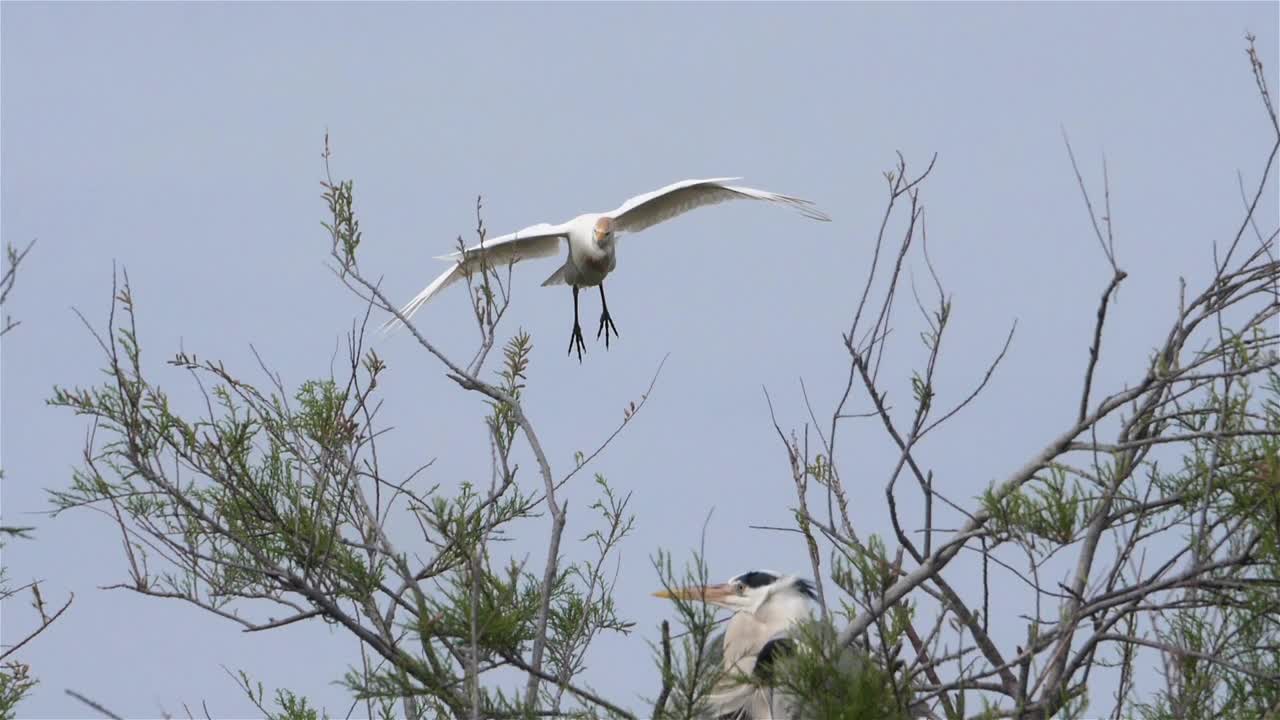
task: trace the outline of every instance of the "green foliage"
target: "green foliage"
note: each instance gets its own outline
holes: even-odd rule
[[[500,382],[499,387],[507,396],[518,401],[526,384],[530,355],[533,347],[530,336],[522,329],[506,343],[504,350],[504,363],[499,373]],[[512,443],[519,429],[519,419],[514,407],[507,403],[495,400],[489,401],[492,412],[488,422],[499,449],[504,455],[510,452]]]
[[[603,632],[630,632],[633,624],[619,616],[613,600],[618,546],[635,527],[628,503],[598,474],[597,526],[580,539],[596,553],[591,560],[563,566],[557,550],[545,575],[526,570],[526,551],[503,552],[514,522],[538,518],[548,506],[556,510],[552,548],[558,548],[563,516],[555,504],[550,468],[519,402],[528,381],[533,340],[523,330],[506,342],[496,384],[479,379],[509,297],[500,277],[482,262],[475,317],[482,333],[480,349],[465,371],[446,359],[451,380],[486,397],[491,445],[488,487],[463,478],[453,494],[410,484],[424,467],[393,483],[378,462],[375,389],[386,366],[374,352],[363,350],[363,331],[350,337],[350,376],[313,378],[291,387],[268,371],[265,385],[254,385],[219,363],[180,351],[167,364],[188,375],[203,402],[182,408],[145,369],[129,277],[116,287],[107,329],[94,335],[105,356],[103,382],[85,387],[55,387],[49,402],[92,422],[83,461],[67,486],[50,491],[57,512],[93,505],[120,525],[130,578],[117,586],[148,595],[180,599],[256,631],[309,620],[333,623],[360,637],[361,663],[342,680],[373,717],[498,716],[578,715],[597,707],[627,713],[575,686],[593,639]],[[339,277],[372,305],[390,306],[376,285],[361,277],[355,256],[363,239],[350,180],[334,181],[328,170],[329,150],[326,137],[324,198],[329,210],[327,229]],[[237,680],[266,717],[300,720],[321,717],[305,699],[281,689],[270,702],[264,688],[242,674]],[[544,482],[531,494],[516,483],[520,464],[512,449],[518,434],[528,438]],[[396,548],[388,517],[399,510],[422,532],[420,542],[409,551]],[[508,689],[490,678],[512,669],[535,678],[525,691]],[[18,696],[26,687],[17,675],[7,686]],[[485,236],[477,205],[477,233]]]
[[[821,454],[817,454],[812,462],[806,469],[807,474],[812,477],[815,481],[824,486],[830,486],[832,478],[833,470],[832,466],[825,456]]]
[[[1214,593],[1190,591],[1183,594],[1179,606],[1164,612],[1154,629],[1155,639],[1165,647],[1166,686],[1134,704],[1140,717],[1152,719],[1176,716],[1240,720],[1270,716],[1280,704],[1280,668],[1280,554],[1277,538],[1280,524],[1280,375],[1272,370],[1264,373],[1262,388],[1255,390],[1242,378],[1228,396],[1213,392],[1202,407],[1216,414],[1189,417],[1183,421],[1187,432],[1239,433],[1211,436],[1192,444],[1180,470],[1157,478],[1165,491],[1180,493],[1189,542],[1197,553],[1209,553],[1213,544],[1225,542],[1231,552],[1243,551],[1245,538],[1254,537],[1247,573],[1222,571],[1213,574]],[[1229,522],[1238,529],[1229,536],[1205,531],[1202,516],[1210,523]],[[1252,361],[1252,355],[1237,345],[1236,365]]]
[[[438,634],[469,639],[473,614],[482,660],[515,652],[533,637],[533,623],[537,613],[539,596],[537,584],[529,576],[522,574],[519,564],[512,562],[501,573],[489,572],[483,565],[476,569],[463,562],[442,579],[440,593],[432,599],[430,613],[419,616],[420,622],[413,630],[422,638],[428,639]]]
[[[860,585],[876,592],[888,587],[896,579],[891,570],[891,566],[883,540],[879,535],[874,533],[869,536],[862,551],[853,556],[852,561],[857,573],[857,580],[849,583],[850,589]]]
[[[239,671],[235,678],[242,691],[246,693],[251,702],[262,712],[265,720],[328,720],[328,714],[310,706],[309,701],[286,689],[277,689],[273,696],[273,707],[268,707],[265,695],[265,688],[261,682],[255,683],[245,671]]]
[[[9,720],[16,717],[16,706],[38,682],[31,674],[29,666],[15,660],[9,660],[0,665],[0,720]],[[17,280],[17,269],[35,244],[34,240],[20,251],[11,244],[5,244],[6,267],[0,277],[0,309],[4,305]],[[32,527],[0,526],[0,537],[18,539],[31,539]],[[7,600],[17,592],[9,587],[6,569],[0,565],[0,601]],[[0,325],[0,336],[5,335],[20,323],[6,315]],[[33,592],[38,593],[37,585],[32,585]],[[4,477],[3,470],[0,470],[0,480]],[[0,541],[0,550],[5,546]]]
[[[716,625],[716,609],[708,604],[675,596],[671,600],[680,632],[663,640],[665,647],[653,647],[662,675],[663,693],[654,711],[654,720],[665,719],[692,720],[705,717],[709,710],[709,696],[724,674],[722,666],[722,644],[710,640]],[[672,593],[680,587],[706,586],[709,582],[708,571],[701,552],[694,553],[691,563],[679,577],[673,569],[671,555],[660,550],[652,562],[665,592]]]
[[[823,620],[798,624],[792,635],[796,643],[796,651],[778,659],[772,676],[774,691],[783,691],[795,700],[794,716],[814,720],[906,720],[911,699],[910,693],[890,671],[871,661],[859,651],[839,645],[834,628]]]
[[[1027,485],[1003,494],[998,493],[993,483],[980,498],[982,506],[991,516],[991,527],[997,536],[1015,536],[1029,540],[1036,539],[1052,544],[1063,545],[1072,543],[1090,511],[1090,505],[1077,480],[1071,476],[1065,468],[1051,464],[1043,473],[1035,476]]]
[[[16,717],[16,705],[37,685],[38,681],[31,676],[29,665],[16,661],[9,661],[0,666],[0,720],[11,720]]]
[[[335,254],[340,252],[345,268],[355,267],[355,253],[362,239],[362,234],[354,209],[354,183],[350,180],[335,182],[330,178],[321,183],[324,189],[323,197],[327,204],[332,221],[321,223],[330,235]],[[327,162],[329,155],[327,135],[324,156]]]
[[[320,449],[331,453],[338,452],[350,445],[358,428],[357,423],[348,417],[348,395],[339,391],[337,384],[333,379],[304,381],[295,395],[299,407],[291,418],[297,430]]]
[[[565,570],[563,587],[554,595],[548,622],[551,630],[548,655],[554,674],[567,680],[577,676],[586,668],[586,653],[594,637],[602,631],[629,634],[635,624],[620,617],[613,599],[613,590],[617,576],[617,570],[610,571],[603,566],[615,549],[634,530],[635,518],[626,511],[632,494],[619,497],[601,474],[596,474],[595,481],[602,494],[589,508],[598,514],[602,526],[593,530],[580,540],[593,548],[593,560],[571,564]]]
[[[205,417],[187,418],[174,411],[166,393],[143,378],[140,347],[134,331],[132,298],[127,285],[118,296],[130,323],[113,334],[113,378],[99,388],[56,389],[50,403],[96,419],[100,431],[112,437],[74,473],[70,489],[51,492],[58,510],[99,503],[109,504],[139,523],[184,540],[193,551],[212,561],[203,568],[192,566],[134,582],[182,595],[202,595],[210,607],[223,607],[237,595],[272,595],[289,575],[315,579],[331,588],[336,597],[365,601],[385,578],[385,559],[371,560],[345,541],[343,532],[353,515],[357,478],[353,462],[363,439],[356,430],[362,400],[329,379],[306,381],[294,395],[296,409],[278,394],[265,395],[231,375],[223,366],[180,352],[169,364],[212,380]],[[183,479],[169,471],[173,466],[185,470]],[[134,551],[144,559],[147,553],[139,545]]]

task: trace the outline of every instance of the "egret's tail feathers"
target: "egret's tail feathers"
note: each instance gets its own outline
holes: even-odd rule
[[[830,222],[831,218],[825,213],[818,209],[813,202],[797,197],[745,187],[732,187],[726,186],[729,190],[751,198],[781,203],[791,207],[804,216],[817,221]]]
[[[460,275],[459,271],[460,265],[455,265],[438,277],[408,303],[400,309],[399,313],[406,321],[410,318],[427,302],[440,291],[456,280]],[[399,317],[393,317],[381,326],[380,330],[383,335],[389,334],[402,324]]]
[[[567,263],[559,268],[541,284],[542,287],[546,287],[565,283],[565,272],[567,265]]]

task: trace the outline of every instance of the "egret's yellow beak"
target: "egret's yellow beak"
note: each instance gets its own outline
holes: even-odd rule
[[[692,600],[710,603],[717,603],[735,592],[729,584],[717,584],[719,585],[698,586],[653,592],[653,596],[658,598],[671,599]]]

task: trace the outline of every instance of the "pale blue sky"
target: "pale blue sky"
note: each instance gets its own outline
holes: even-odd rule
[[[1065,127],[1092,182],[1108,156],[1119,262],[1131,274],[1113,313],[1099,380],[1107,390],[1134,374],[1173,316],[1179,275],[1204,278],[1212,241],[1235,227],[1241,214],[1236,169],[1255,178],[1269,131],[1243,55],[1245,31],[1256,32],[1275,89],[1278,4],[125,4],[5,4],[0,11],[3,241],[39,239],[6,310],[24,323],[3,341],[4,522],[37,525],[38,540],[8,545],[2,559],[17,582],[41,577],[46,599],[77,595],[71,611],[22,655],[43,682],[22,709],[26,717],[82,717],[87,712],[62,692],[71,687],[128,716],[154,717],[205,700],[216,717],[253,715],[220,664],[307,695],[341,716],[347,696],[332,683],[357,656],[350,636],[313,623],[253,635],[186,605],[96,588],[124,579],[125,563],[110,521],[87,510],[48,520],[44,488],[64,486],[81,453],[85,422],[43,404],[53,386],[97,383],[100,354],[70,308],[104,323],[114,260],[130,270],[146,359],[165,387],[186,398],[185,377],[162,363],[181,346],[258,378],[249,343],[291,383],[323,374],[360,304],[327,270],[319,153],[328,129],[338,175],[354,179],[365,240],[361,261],[397,299],[409,299],[443,267],[433,259],[470,232],[477,193],[495,234],[614,207],[626,198],[683,178],[742,174],[749,185],[811,198],[835,219],[824,226],[774,208],[743,203],[703,210],[623,241],[608,297],[622,338],[607,352],[591,338],[584,364],[565,358],[571,308],[568,290],[538,288],[555,263],[519,268],[508,332],[523,325],[535,339],[528,409],[558,470],[605,437],[669,351],[671,355],[648,408],[596,466],[632,497],[638,531],[624,546],[618,602],[639,632],[602,641],[586,680],[622,700],[657,693],[646,640],[669,608],[647,594],[658,585],[648,559],[660,546],[682,551],[696,544],[703,517],[714,507],[707,558],[717,578],[756,567],[808,572],[804,549],[790,537],[748,530],[747,524],[788,524],[793,490],[760,388],[767,385],[785,426],[804,422],[798,378],[828,415],[847,360],[840,343],[866,269],[895,149],[919,168],[937,151],[938,167],[925,189],[932,256],[956,303],[940,381],[943,402],[966,394],[1016,318],[1020,326],[1006,365],[980,400],[922,450],[944,488],[963,499],[1019,464],[1073,416],[1097,295],[1108,279],[1062,146]],[[481,403],[443,377],[437,364],[402,334],[377,346],[388,363],[383,462],[403,470],[437,456],[426,483],[486,477]],[[895,458],[879,427],[868,423],[845,434],[840,462],[859,499],[855,520],[865,532],[885,532],[884,466]],[[455,357],[469,356],[475,333],[461,292],[448,292],[416,318]],[[888,380],[905,402],[907,368],[921,360],[911,303],[903,302]],[[571,491],[571,541],[586,535],[590,485],[586,476]],[[33,620],[24,598],[4,605],[3,640],[11,643]],[[527,527],[530,553],[542,552],[541,524]],[[592,294],[582,317],[592,329],[599,308]]]

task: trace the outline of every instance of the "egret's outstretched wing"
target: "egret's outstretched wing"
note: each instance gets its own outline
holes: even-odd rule
[[[567,236],[568,224],[557,224],[540,223],[509,234],[487,239],[483,242],[483,248],[487,253],[497,253],[493,257],[498,257],[505,253],[511,253],[519,258],[536,257],[543,257],[555,254],[558,247],[553,240]],[[445,255],[435,257],[442,260],[456,260],[463,256],[461,252],[456,251]],[[483,249],[480,244],[465,249],[468,256],[475,255],[477,251]],[[548,237],[552,239],[548,244],[549,249],[543,248],[539,241],[547,241]]]
[[[652,192],[631,198],[609,215],[613,220],[615,232],[637,232],[699,207],[737,199],[749,199],[780,203],[790,206],[805,216],[818,221],[830,221],[829,217],[815,207],[812,202],[791,196],[750,188],[733,186],[725,184],[741,178],[716,178],[710,179],[681,181]]]
[[[485,263],[492,267],[501,267],[520,260],[552,256],[558,253],[560,240],[567,235],[565,226],[544,223],[486,241],[482,244],[467,248],[465,254],[458,252],[436,258],[454,262],[453,266],[445,271],[400,310],[400,314],[406,319],[410,318],[421,306],[446,287],[478,269]],[[399,318],[393,317],[382,326],[382,332],[389,332],[400,324]]]

